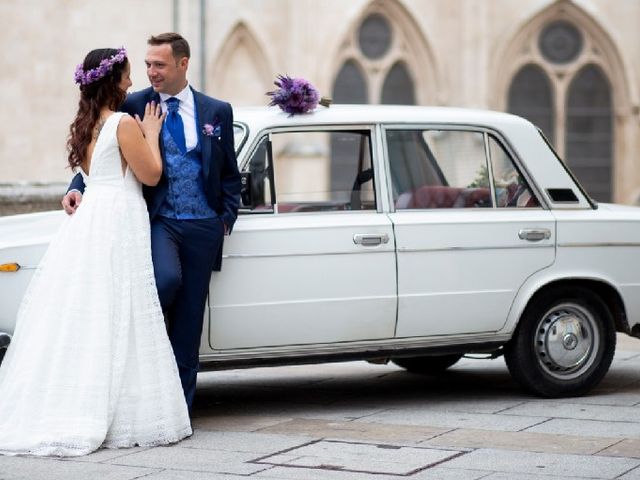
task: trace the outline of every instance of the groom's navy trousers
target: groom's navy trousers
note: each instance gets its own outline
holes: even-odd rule
[[[168,319],[169,336],[174,352],[187,404],[191,412],[195,395],[199,350],[205,305],[212,271],[220,271],[222,261],[222,247],[225,225],[230,233],[236,220],[240,196],[240,179],[234,150],[233,113],[230,105],[192,90],[195,104],[198,139],[197,153],[202,171],[199,175],[206,200],[200,199],[200,207],[210,208],[209,214],[203,215],[196,219],[176,219],[165,209],[168,196],[170,192],[168,175],[189,176],[188,172],[172,172],[168,160],[171,155],[166,139],[160,143],[164,166],[162,178],[156,187],[145,187],[144,192],[151,220],[151,242],[153,262],[160,301]],[[128,96],[122,110],[144,117],[145,106],[150,100],[160,104],[160,96],[150,88]],[[213,135],[205,134],[204,124],[213,127]]]
[[[180,377],[188,407],[192,406],[196,388],[196,380],[198,369],[198,354],[203,322],[203,317],[211,272],[224,236],[224,225],[220,217],[194,220],[177,220],[160,216],[156,216],[151,223],[151,247],[157,287],[161,304],[168,317],[169,336],[176,359]]]

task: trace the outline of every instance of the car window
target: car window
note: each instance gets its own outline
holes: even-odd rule
[[[358,131],[326,130],[318,131],[275,132],[262,138],[250,159],[248,165],[254,205],[253,210],[273,209],[274,197],[278,213],[288,213],[357,210],[376,210],[376,204],[371,154],[370,131]],[[273,175],[269,168],[269,148],[271,148],[273,163]],[[271,177],[274,185],[271,189]]]
[[[511,208],[516,207],[524,208],[539,207],[539,203],[532,192],[525,180],[518,171],[512,159],[504,148],[493,136],[489,135],[489,147],[496,198],[496,203],[497,207],[507,207]]]
[[[246,182],[246,185],[243,184],[241,196],[241,207],[242,213],[247,213],[247,209],[253,212],[269,212],[273,211],[273,201],[272,196],[275,196],[272,187],[270,167],[268,137],[264,136],[259,141],[249,160],[248,168],[244,171],[251,174],[247,176],[243,173],[243,183]]]
[[[397,210],[444,208],[476,208],[493,206],[484,138],[484,133],[478,132],[455,130],[388,130],[386,135],[392,184],[393,199]]]

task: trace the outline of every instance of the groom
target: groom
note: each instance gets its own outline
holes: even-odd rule
[[[190,87],[186,77],[190,55],[189,43],[177,33],[165,33],[149,38],[145,62],[151,87],[128,96],[121,110],[143,118],[146,103],[153,101],[160,104],[167,116],[161,134],[160,145],[163,161],[163,176],[156,187],[143,187],[151,222],[151,247],[157,287],[161,304],[169,319],[168,333],[176,359],[187,404],[191,412],[195,393],[199,350],[205,304],[212,270],[219,271],[221,267],[223,236],[230,233],[237,217],[240,194],[240,178],[235,157],[232,108],[229,104],[204,95]],[[80,202],[84,184],[81,176],[76,174],[62,202],[66,212],[72,215]]]

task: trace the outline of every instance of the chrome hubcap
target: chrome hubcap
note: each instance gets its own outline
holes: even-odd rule
[[[578,344],[578,339],[576,335],[572,333],[569,333],[564,336],[563,341],[563,345],[567,350],[571,350],[575,349]]]
[[[539,363],[548,374],[560,379],[571,379],[580,375],[593,364],[600,342],[596,321],[591,312],[578,304],[567,303],[556,306],[543,316],[537,327],[536,346],[536,351]]]

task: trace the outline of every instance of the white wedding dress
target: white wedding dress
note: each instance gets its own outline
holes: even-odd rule
[[[65,219],[38,267],[19,310],[14,337],[0,369],[0,453],[7,455],[77,456],[89,453],[101,447],[111,448],[161,445],[175,442],[191,434],[190,422],[172,350],[167,335],[156,288],[151,257],[149,219],[140,184],[128,167],[123,177],[116,132],[122,113],[114,113],[105,122],[94,148],[89,177],[83,172],[86,188],[82,202],[75,214]]]

